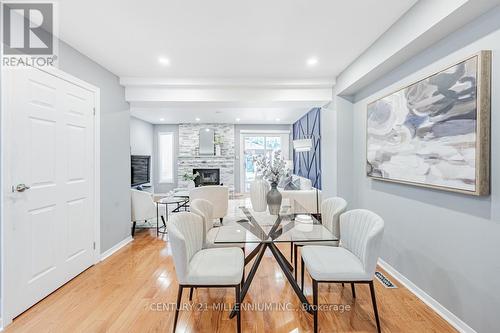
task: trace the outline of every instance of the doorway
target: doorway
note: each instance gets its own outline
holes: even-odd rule
[[[2,316],[4,325],[8,325],[14,318],[98,261],[100,252],[99,241],[99,190],[99,89],[56,69],[51,68],[43,69],[28,67],[4,69],[3,96],[9,97],[2,101],[2,201],[4,209],[2,213]]]
[[[289,132],[283,131],[270,131],[268,132],[262,132],[242,133],[240,137],[240,192],[247,193],[250,191],[250,184],[255,178],[256,170],[254,161],[255,157],[272,153],[276,151],[280,151],[284,160],[289,160],[289,146],[290,136]]]

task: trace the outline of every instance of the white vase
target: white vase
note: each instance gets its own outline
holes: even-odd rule
[[[194,180],[188,180],[187,186],[188,190],[194,189],[195,188],[195,184]]]
[[[215,148],[215,155],[217,156],[221,156],[221,147],[220,145],[216,145]]]
[[[267,207],[267,201],[266,196],[269,191],[270,187],[268,182],[263,179],[262,175],[257,175],[254,181],[250,185],[250,196],[253,210],[257,212],[262,212],[266,211]]]

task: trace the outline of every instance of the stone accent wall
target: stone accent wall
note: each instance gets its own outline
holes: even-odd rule
[[[179,124],[179,137],[178,172],[178,183],[179,187],[186,187],[187,183],[181,178],[186,172],[191,173],[194,168],[216,168],[220,169],[220,181],[225,185],[229,186],[230,190],[234,189],[235,183],[235,159],[234,125],[230,124]],[[213,128],[216,136],[222,136],[223,142],[221,148],[221,156],[210,156],[198,155],[199,139],[199,130],[203,128]]]

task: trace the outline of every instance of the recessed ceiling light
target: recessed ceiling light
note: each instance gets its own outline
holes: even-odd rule
[[[280,118],[276,118],[275,121],[278,122],[280,121]]]
[[[195,121],[199,122],[200,120],[200,118],[195,118]]]
[[[307,62],[306,62],[309,67],[312,67],[318,64],[318,59],[316,57],[312,57],[308,59]]]
[[[164,121],[165,119],[164,118],[160,118],[160,121]]]
[[[237,121],[235,122],[238,122],[242,119],[239,118],[234,119]]]
[[[158,60],[159,63],[164,66],[169,66],[170,64],[170,60],[168,58],[164,57],[159,57]]]

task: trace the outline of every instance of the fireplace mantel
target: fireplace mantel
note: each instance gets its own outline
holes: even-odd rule
[[[234,188],[235,180],[235,149],[234,124],[179,124],[179,149],[177,161],[178,167],[178,181],[179,187],[188,187],[188,182],[183,180],[183,175],[186,173],[192,174],[193,169],[220,169],[220,183],[222,183],[230,188]],[[196,155],[195,152],[199,142],[198,136],[200,128],[207,128],[207,127],[215,129],[215,134],[222,138],[222,156],[202,155]]]

